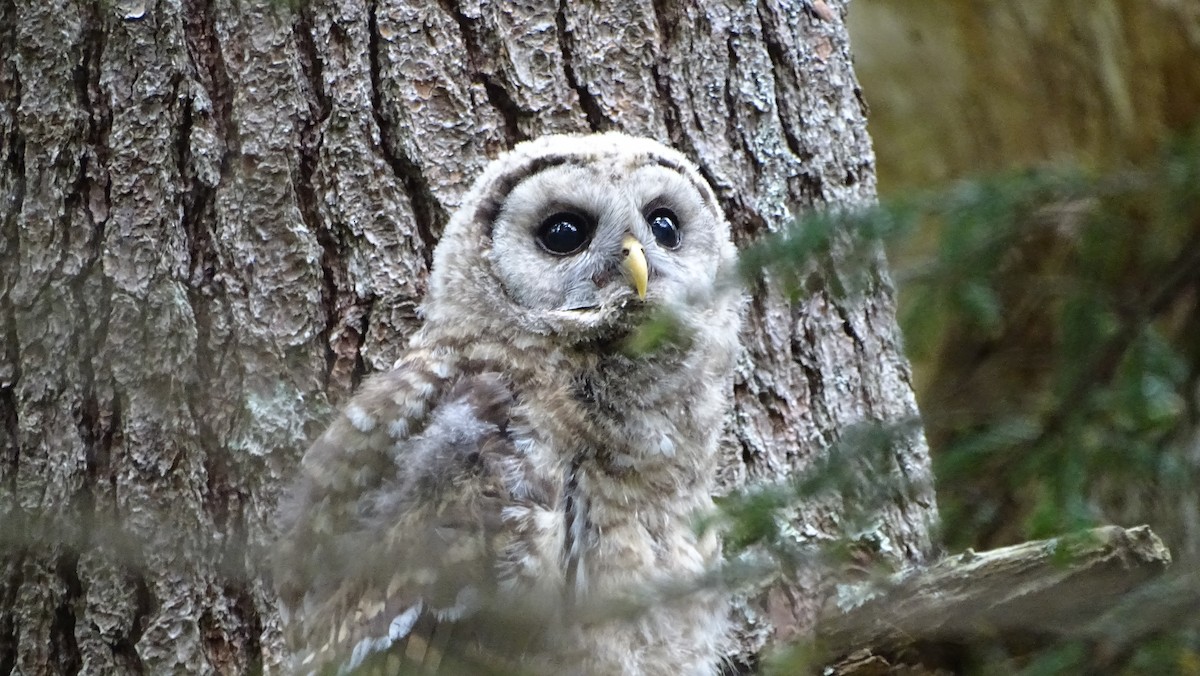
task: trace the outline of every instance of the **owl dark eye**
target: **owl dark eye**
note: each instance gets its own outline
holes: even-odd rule
[[[681,240],[678,225],[678,219],[671,210],[661,208],[654,211],[647,217],[647,221],[656,240],[660,246],[669,249],[675,249],[679,247]]]
[[[582,216],[568,212],[561,212],[553,215],[543,221],[536,234],[537,239],[543,248],[552,253],[560,255],[567,255],[576,253],[585,247],[592,233],[592,229],[588,221]]]

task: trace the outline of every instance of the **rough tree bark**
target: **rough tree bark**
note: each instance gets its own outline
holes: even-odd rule
[[[447,217],[488,157],[522,139],[550,132],[620,129],[669,141],[695,159],[716,188],[743,245],[787,224],[792,210],[867,204],[876,195],[873,159],[846,38],[843,1],[524,3],[278,0],[0,0],[0,520],[0,673],[245,673],[278,667],[281,651],[273,598],[258,569],[276,494],[316,430],[366,372],[388,367],[416,324],[432,248]],[[835,261],[814,267],[804,299],[794,302],[764,283],[750,308],[723,480],[726,485],[774,480],[810,465],[849,426],[866,421],[898,422],[916,416],[909,372],[898,342],[890,283],[881,268],[863,292],[844,297],[828,291],[841,273]],[[934,504],[925,441],[915,433],[899,440],[883,466],[858,470],[899,478],[902,486],[859,539],[887,559],[918,562],[927,554]],[[820,599],[817,573],[747,600],[741,609],[743,658],[772,640],[810,631]],[[795,539],[813,543],[842,535],[843,500],[825,497],[797,509]]]

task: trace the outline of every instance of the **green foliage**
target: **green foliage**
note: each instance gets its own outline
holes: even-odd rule
[[[677,316],[667,310],[653,312],[636,326],[631,333],[622,340],[621,349],[624,354],[633,357],[654,353],[661,350],[674,348],[685,349],[690,340],[689,335]]]
[[[907,196],[857,214],[816,214],[745,252],[743,274],[757,281],[762,273],[798,298],[812,288],[850,294],[875,281],[851,266],[870,258],[885,244],[901,263],[895,266],[903,336],[918,373],[918,395],[935,462],[945,544],[951,549],[988,548],[1067,533],[1109,522],[1129,526],[1148,522],[1166,541],[1183,567],[1200,565],[1195,516],[1200,506],[1200,333],[1200,131],[1171,145],[1149,166],[1102,173],[1067,168],[1031,170],[959,183],[949,189]],[[1141,645],[1113,662],[1132,673],[1195,673],[1200,633],[1194,613],[1188,622],[1160,624]],[[1107,636],[1036,655],[1023,665],[1030,674],[1082,673],[1095,665]],[[736,546],[779,537],[775,522],[756,511],[771,508],[771,495],[730,505]],[[933,237],[914,255],[908,242],[919,234]],[[820,271],[839,284],[813,285],[810,278]]]
[[[827,496],[835,496],[844,503],[846,511],[843,517],[849,533],[870,528],[872,515],[904,489],[901,478],[889,472],[896,444],[906,444],[919,431],[917,420],[895,425],[865,423],[842,431],[837,441],[817,455],[818,459],[805,471],[780,484],[760,486],[735,491],[717,499],[727,556],[735,557],[752,548],[759,548],[779,560],[793,562],[813,554],[800,549],[795,536],[789,510],[799,503]],[[820,554],[836,556],[839,542]]]

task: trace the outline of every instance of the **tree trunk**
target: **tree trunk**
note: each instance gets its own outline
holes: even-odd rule
[[[290,476],[309,441],[364,373],[389,367],[415,326],[433,246],[447,217],[488,158],[519,140],[550,132],[620,129],[668,141],[695,159],[718,192],[742,246],[788,224],[792,210],[869,204],[876,196],[873,159],[846,38],[843,2],[632,2],[538,4],[319,0],[300,2],[0,0],[0,520],[0,673],[245,673],[279,668],[282,648],[272,592],[259,570],[278,487]],[[778,480],[819,460],[848,425],[911,421],[916,411],[885,270],[872,270],[870,286],[850,296],[831,292],[843,272],[835,261],[814,266],[806,296],[793,303],[769,282],[757,288],[744,335],[747,355],[738,375],[722,485]],[[883,465],[856,469],[903,483],[858,538],[888,559],[919,562],[927,551],[935,510],[925,441],[917,432],[900,439]],[[819,575],[812,570],[741,604],[743,660],[772,640],[810,631],[820,602]],[[843,535],[844,500],[826,497],[798,507],[795,539],[808,544]]]

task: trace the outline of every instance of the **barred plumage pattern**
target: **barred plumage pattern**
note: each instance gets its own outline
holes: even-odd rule
[[[728,403],[742,295],[729,283],[735,262],[728,226],[708,185],[682,155],[650,140],[607,134],[581,137],[549,137],[521,145],[490,165],[454,216],[437,250],[423,326],[394,370],[371,377],[305,455],[299,476],[280,509],[280,536],[273,565],[299,673],[373,666],[480,673],[483,664],[516,666],[523,672],[598,674],[715,673],[724,636],[725,604],[721,589],[702,582],[718,563],[718,539],[693,527],[696,515],[710,508],[717,442]],[[589,219],[593,229],[582,251],[560,256],[537,244],[540,226],[564,210]],[[641,354],[628,349],[630,334],[663,313],[672,317],[676,338]],[[630,241],[645,248],[644,301],[627,279]],[[650,211],[678,220],[681,241],[656,241]]]

